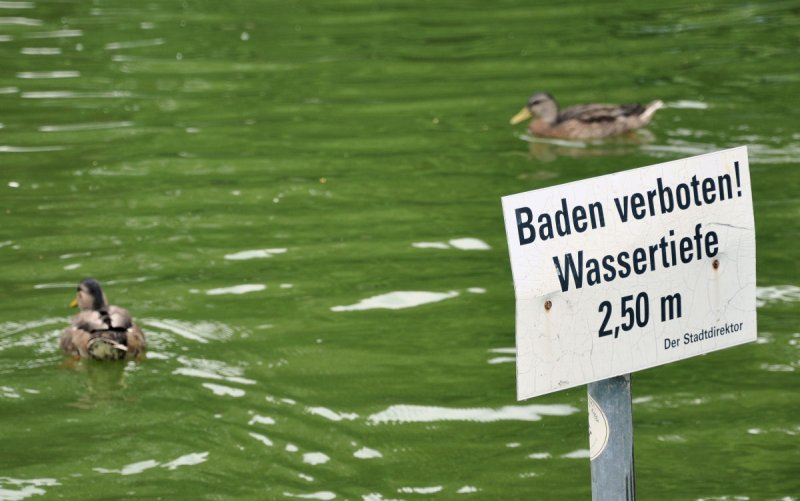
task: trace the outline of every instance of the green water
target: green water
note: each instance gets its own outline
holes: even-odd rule
[[[512,0],[497,2],[244,1],[202,2],[0,1],[0,301],[0,499],[49,498],[76,499],[589,499],[590,489],[585,388],[577,388],[522,402],[515,402],[514,298],[499,199],[505,195],[743,144],[749,145],[758,246],[759,342],[634,374],[637,491],[641,499],[796,500],[800,494],[798,270],[800,135],[796,102],[800,48],[800,5],[796,2],[596,2],[588,6]],[[548,90],[565,104],[664,100],[645,141],[582,145],[531,142],[507,122],[534,90]],[[111,301],[130,309],[148,335],[150,354],[141,365],[67,364],[56,346],[76,284],[87,275],[101,280]],[[375,297],[394,300],[399,309],[369,308]]]

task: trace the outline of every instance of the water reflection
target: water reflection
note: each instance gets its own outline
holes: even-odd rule
[[[83,390],[78,392],[78,400],[68,405],[83,409],[92,409],[109,403],[113,405],[120,401],[131,399],[127,393],[126,371],[129,362],[121,361],[110,362],[87,359],[79,360],[68,358],[63,361],[63,367],[68,370],[87,375],[82,385]]]
[[[540,161],[547,162],[555,161],[560,157],[585,158],[589,157],[618,156],[634,154],[646,145],[653,142],[656,138],[647,130],[638,130],[624,136],[609,138],[602,141],[583,141],[540,138],[526,135],[520,137],[529,143],[529,151],[530,155]]]

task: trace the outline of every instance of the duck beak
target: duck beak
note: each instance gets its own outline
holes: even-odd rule
[[[519,123],[532,117],[531,112],[525,107],[510,119],[510,124],[515,125]]]
[[[69,303],[69,307],[71,308],[75,308],[78,307],[78,303],[77,298],[73,298],[73,300]]]

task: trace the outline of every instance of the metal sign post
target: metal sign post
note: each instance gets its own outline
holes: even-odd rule
[[[631,389],[630,374],[602,380],[588,384],[590,446],[592,493],[592,501],[616,501],[620,500],[631,501],[635,500],[635,476]]]

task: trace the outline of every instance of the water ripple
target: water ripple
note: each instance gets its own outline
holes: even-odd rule
[[[54,125],[48,125],[40,126],[38,130],[42,132],[65,132],[88,131],[93,131],[129,127],[133,125],[133,122],[127,121],[121,121],[119,122],[103,122],[76,124]]]
[[[454,248],[460,250],[489,250],[492,248],[485,242],[476,238],[469,238],[464,238],[452,239],[447,242],[418,242],[412,243],[412,246],[416,248],[424,248],[447,249]]]
[[[20,50],[20,54],[27,55],[58,55],[62,54],[62,49],[55,47],[25,47]]]
[[[460,294],[456,291],[451,291],[443,293],[439,292],[417,291],[396,291],[364,299],[355,304],[349,305],[335,306],[330,309],[335,312],[356,311],[375,309],[390,309],[394,310],[408,308],[441,301],[458,296]]]
[[[6,25],[29,26],[40,26],[44,23],[41,20],[23,17],[0,17],[0,25]]]
[[[17,78],[24,79],[53,79],[76,78],[81,76],[80,71],[70,70],[57,70],[55,71],[35,71],[19,72],[16,74]]]
[[[525,421],[539,421],[544,416],[567,416],[575,413],[579,410],[573,406],[560,404],[546,405],[540,405],[535,404],[526,406],[506,406],[499,409],[483,408],[452,408],[412,405],[394,405],[383,411],[370,415],[367,419],[370,424],[452,421],[493,422],[506,420]]]
[[[42,32],[30,33],[25,36],[28,38],[36,39],[51,38],[65,38],[78,37],[83,36],[83,31],[75,29],[65,29],[61,30],[58,30],[46,32]]]
[[[31,91],[31,92],[22,92],[21,97],[27,99],[100,99],[127,98],[132,97],[132,92],[126,91],[85,92],[63,91]]]
[[[63,146],[49,146],[27,147],[22,146],[0,145],[0,153],[27,153],[44,152],[61,151],[67,148]]]
[[[244,390],[227,386],[210,383],[203,383],[202,386],[212,391],[215,395],[220,396],[228,396],[236,398],[243,397],[246,393]]]
[[[264,445],[270,447],[274,445],[272,441],[267,437],[261,434],[253,432],[250,432],[249,435],[253,438],[260,442]]]
[[[379,451],[365,447],[363,447],[355,452],[354,452],[353,456],[359,459],[369,459],[382,458],[383,456]]]
[[[206,291],[207,296],[208,295],[238,294],[237,295],[265,290],[267,286],[263,284],[243,284],[234,286],[211,289]]]
[[[352,413],[339,413],[324,407],[307,407],[305,412],[323,417],[331,421],[354,420],[358,418],[358,414]]]
[[[146,325],[157,329],[161,329],[184,338],[199,342],[204,344],[214,340],[223,340],[232,336],[234,332],[232,328],[222,323],[206,321],[193,322],[171,319],[160,319],[146,318],[141,320],[142,325]]]
[[[209,452],[196,452],[181,456],[175,459],[162,464],[160,462],[153,459],[146,460],[126,465],[119,469],[112,469],[97,467],[92,469],[99,473],[106,474],[113,473],[127,476],[141,473],[145,471],[159,466],[170,470],[174,470],[182,466],[190,466],[200,464],[207,461]]]
[[[318,500],[327,501],[334,499],[337,497],[335,493],[328,491],[320,491],[312,493],[304,494],[294,494],[287,492],[282,493],[284,496],[302,499],[314,499]]]
[[[140,40],[136,41],[118,42],[112,42],[105,45],[105,50],[113,50],[128,49],[146,47],[150,47],[162,45],[166,42],[163,38],[155,38],[157,39]]]
[[[230,260],[247,260],[259,258],[269,258],[279,254],[287,253],[287,248],[271,248],[267,249],[247,250],[225,255],[223,259]]]
[[[0,477],[0,499],[11,501],[19,501],[35,495],[40,496],[47,493],[42,487],[49,487],[62,485],[55,479],[50,478],[28,479],[18,479],[10,477]]]
[[[756,303],[759,308],[769,303],[786,302],[795,302],[800,301],[800,287],[793,285],[779,285],[775,286],[756,287]]]
[[[0,1],[0,9],[11,9],[15,10],[22,9],[30,9],[34,8],[34,3],[27,1]]]

